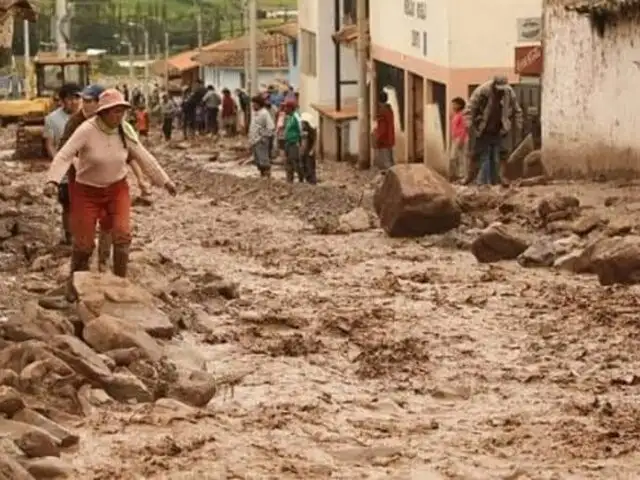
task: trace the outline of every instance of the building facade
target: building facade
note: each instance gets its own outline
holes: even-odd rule
[[[314,115],[320,128],[320,147],[322,156],[326,158],[343,158],[357,154],[357,111],[356,102],[357,86],[355,81],[357,77],[357,63],[354,49],[335,41],[334,35],[348,20],[345,13],[350,2],[346,0],[298,0],[298,11],[299,39],[298,45],[299,75],[300,109]]]
[[[581,2],[562,0],[546,0],[544,8],[544,45],[545,51],[542,105],[544,113],[542,120],[542,153],[545,166],[554,176],[585,177],[623,175],[640,170],[640,119],[637,114],[640,103],[640,98],[637,93],[640,80],[640,53],[637,46],[637,32],[639,25],[640,0],[612,0],[608,2]]]
[[[519,82],[519,77],[515,72],[515,49],[517,45],[537,44],[541,33],[542,0],[441,0],[437,1],[421,0],[377,0],[371,3],[370,20],[371,51],[373,79],[372,93],[383,89],[392,90],[396,98],[400,131],[398,136],[397,161],[424,161],[442,164],[444,152],[448,143],[448,122],[451,100],[457,96],[467,100],[474,88],[497,75],[506,76],[512,83]]]

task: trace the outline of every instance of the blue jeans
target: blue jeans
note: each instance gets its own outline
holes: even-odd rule
[[[499,183],[499,170],[500,158],[502,139],[500,135],[495,136],[491,135],[482,135],[476,139],[476,150],[478,153],[478,159],[480,163],[480,171],[478,179],[478,184],[487,184],[494,185]]]

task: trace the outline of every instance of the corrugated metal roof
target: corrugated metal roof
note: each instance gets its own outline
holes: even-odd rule
[[[568,4],[565,8],[571,11],[575,11],[579,13],[595,13],[599,12],[604,13],[620,13],[639,8],[640,6],[640,0],[581,0]]]

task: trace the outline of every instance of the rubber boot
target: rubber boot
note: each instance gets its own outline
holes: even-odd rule
[[[66,296],[67,301],[71,303],[77,301],[77,293],[73,285],[73,276],[75,272],[82,271],[89,271],[89,264],[92,252],[82,252],[74,250],[71,255],[71,269],[69,278],[67,283]]]
[[[98,238],[98,268],[99,272],[103,273],[108,271],[109,265],[109,258],[111,253],[112,245],[112,240],[111,236],[108,232],[104,232],[100,231]]]
[[[70,216],[69,212],[64,212],[63,210],[62,216],[63,238],[61,242],[64,245],[71,245],[72,241],[72,238],[70,226]]]
[[[116,276],[124,278],[127,276],[127,272],[129,257],[129,248],[130,248],[128,244],[119,244],[113,246],[113,272]]]

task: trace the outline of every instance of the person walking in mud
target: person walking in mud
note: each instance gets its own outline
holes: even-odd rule
[[[99,98],[105,89],[100,85],[94,84],[86,87],[82,92],[82,99],[81,108],[70,118],[65,127],[64,132],[60,141],[60,149],[64,146],[68,140],[82,123],[95,115],[98,105]],[[99,218],[99,222],[100,231],[98,237],[98,268],[102,273],[108,269],[108,262],[112,247],[111,236],[105,221],[106,216],[104,214]],[[144,178],[143,173],[136,159],[132,159],[129,165],[134,175],[143,196],[149,196],[151,192]],[[73,203],[73,192],[75,181],[75,168],[72,164],[68,171],[68,176],[70,196],[70,202]]]
[[[378,109],[376,117],[376,126],[374,131],[375,149],[376,150],[375,161],[376,167],[381,170],[386,170],[390,168],[395,164],[394,159],[393,150],[395,146],[395,123],[394,114],[392,109],[388,102],[388,96],[385,91],[381,91],[379,95]]]
[[[75,84],[65,84],[59,90],[58,95],[60,106],[50,114],[45,117],[44,131],[43,133],[46,151],[51,159],[56,156],[65,127],[71,116],[77,112],[80,106],[80,87]],[[63,233],[61,244],[67,245],[71,245],[72,239],[70,221],[70,194],[68,177],[64,176],[59,182],[58,201],[62,208],[61,220]]]
[[[113,246],[113,274],[126,278],[129,258],[129,250],[132,236],[130,223],[131,205],[127,176],[129,159],[136,159],[154,184],[164,187],[171,195],[176,195],[176,187],[151,153],[142,145],[130,124],[123,122],[126,112],[131,106],[117,89],[107,89],[100,96],[95,116],[81,124],[57,153],[48,171],[45,193],[51,195],[73,163],[76,170],[71,217],[73,240],[71,279],[74,272],[89,270],[89,263],[94,247],[96,225],[102,213],[106,212],[105,223],[112,234]],[[70,279],[67,300],[75,301]]]
[[[271,154],[270,150],[275,132],[275,125],[271,115],[266,107],[264,97],[260,95],[257,95],[252,98],[252,107],[254,111],[249,128],[249,142],[254,158],[255,163],[262,177],[271,177]]]
[[[160,106],[160,110],[162,118],[162,130],[165,141],[168,142],[172,139],[173,126],[176,116],[178,112],[178,108],[174,101],[169,95],[165,93],[162,97],[162,100]]]
[[[476,177],[480,169],[479,184],[492,185],[498,184],[502,180],[500,172],[500,156],[503,139],[515,128],[521,129],[523,125],[523,113],[516,96],[506,77],[497,76],[481,85],[474,91],[464,112],[465,119],[471,139],[470,155],[471,159],[468,166],[468,173],[464,183],[471,183]]]
[[[231,94],[230,90],[226,88],[222,89],[221,112],[222,123],[225,133],[228,137],[232,137],[236,135],[237,131],[237,123],[238,111],[236,103]]]
[[[284,102],[284,109],[285,116],[284,121],[284,142],[286,179],[293,184],[296,172],[301,183],[304,181],[304,176],[300,162],[300,146],[302,138],[301,122],[296,110],[296,104],[293,102]]]
[[[301,146],[301,164],[305,181],[310,184],[314,185],[317,184],[315,146],[317,139],[317,127],[316,129],[313,116],[307,112],[301,114],[302,139]]]

